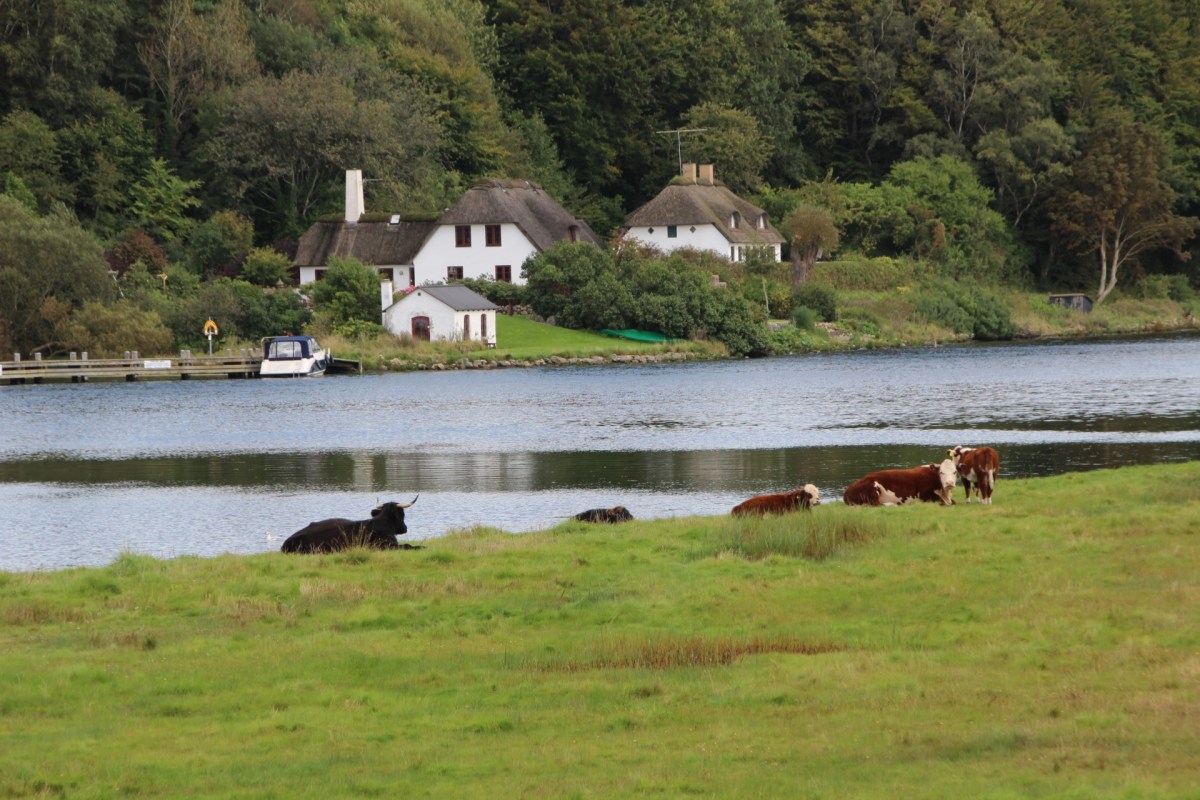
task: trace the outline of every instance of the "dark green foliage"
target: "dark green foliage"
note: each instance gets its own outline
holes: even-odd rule
[[[332,326],[357,321],[379,325],[382,313],[379,276],[375,269],[353,258],[332,257],[323,279],[310,285],[309,293],[314,303],[315,311],[324,316]]]
[[[499,306],[519,305],[526,303],[525,292],[525,287],[506,281],[497,281],[487,277],[475,279],[465,279],[460,282]]]
[[[536,313],[565,327],[597,330],[605,328],[634,328],[661,333],[672,338],[707,338],[722,342],[736,355],[762,355],[770,348],[762,322],[756,319],[749,303],[737,293],[711,286],[705,259],[676,253],[666,257],[622,251],[619,262],[612,252],[587,245],[566,243],[547,250],[526,262],[527,298]]]
[[[173,334],[156,312],[144,310],[129,302],[120,302],[110,305],[95,301],[88,301],[73,313],[63,329],[63,350],[87,351],[92,358],[120,358],[125,351],[137,351],[143,354],[162,354],[172,350]]]
[[[801,285],[793,289],[791,294],[793,308],[800,306],[806,307],[816,313],[821,321],[830,322],[836,321],[838,317],[837,308],[837,300],[835,292],[827,287],[810,283]]]
[[[242,265],[240,278],[258,286],[271,287],[287,283],[292,262],[287,256],[271,248],[255,248],[248,253]]]
[[[62,342],[58,332],[71,313],[89,300],[107,300],[115,295],[115,285],[109,274],[99,243],[66,212],[39,217],[15,199],[0,194],[0,352],[62,352]]]
[[[817,322],[821,320],[821,315],[816,311],[804,305],[799,305],[792,308],[791,318],[796,328],[803,330],[810,331],[814,329]]]
[[[993,293],[977,286],[942,280],[926,284],[915,295],[915,309],[929,321],[960,333],[968,333],[979,340],[999,340],[1010,339],[1017,333],[1008,306]]]

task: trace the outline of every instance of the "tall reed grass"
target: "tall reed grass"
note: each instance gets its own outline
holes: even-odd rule
[[[822,507],[816,512],[802,512],[762,518],[746,517],[732,518],[717,528],[714,546],[714,553],[729,553],[753,560],[776,556],[799,557],[815,561],[823,561],[850,547],[867,543],[888,535],[894,527],[893,522],[881,513],[865,509],[850,509],[842,507]]]

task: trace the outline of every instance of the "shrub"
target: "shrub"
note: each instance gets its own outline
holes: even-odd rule
[[[793,308],[791,318],[797,329],[810,331],[814,329],[815,325],[821,318],[818,312],[806,306],[801,305]]]
[[[792,307],[804,306],[816,312],[822,321],[833,322],[837,320],[837,314],[836,295],[831,289],[809,283],[795,288],[792,292]]]
[[[1136,285],[1135,292],[1141,299],[1167,299],[1177,302],[1187,302],[1195,297],[1195,293],[1185,275],[1167,275],[1155,274],[1142,276]]]
[[[970,333],[974,338],[982,340],[997,340],[1010,339],[1016,334],[1016,325],[1012,322],[1010,309],[1004,301],[991,292],[976,286],[967,286],[947,280],[928,283],[922,287],[916,298],[916,311],[933,323],[948,328],[958,333]]]
[[[889,291],[903,285],[910,285],[918,283],[925,278],[931,268],[927,263],[888,257],[867,258],[860,256],[848,256],[840,260],[821,262],[815,265],[810,277],[810,282],[833,289],[846,290]]]

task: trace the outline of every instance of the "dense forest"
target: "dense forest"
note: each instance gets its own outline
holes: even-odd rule
[[[680,160],[715,163],[719,180],[768,210],[795,247],[934,262],[945,277],[1087,291],[1099,298],[1140,274],[1170,275],[1195,288],[1200,274],[1188,257],[1200,216],[1200,4],[1189,0],[307,0],[3,0],[0,11],[0,353],[24,347],[54,351],[106,329],[181,338],[216,305],[242,317],[244,332],[302,322],[305,310],[272,289],[284,278],[297,237],[320,215],[340,210],[344,169],[363,169],[370,210],[429,213],[446,207],[480,176],[534,179],[604,236],[676,174]]]

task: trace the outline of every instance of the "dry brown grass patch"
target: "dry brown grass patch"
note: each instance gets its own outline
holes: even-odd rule
[[[844,645],[825,642],[813,642],[792,637],[738,639],[731,637],[673,637],[648,641],[619,641],[604,647],[602,652],[582,660],[570,660],[544,665],[546,671],[572,672],[609,669],[667,669],[683,667],[729,666],[745,656],[775,653],[814,655],[845,651]]]

